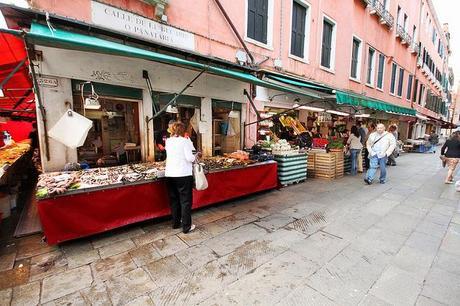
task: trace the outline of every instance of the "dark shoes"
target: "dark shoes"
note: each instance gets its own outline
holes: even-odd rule
[[[184,230],[183,233],[186,234],[191,232],[195,230],[196,226],[193,224],[192,224],[189,230]]]
[[[373,183],[371,181],[366,178],[365,177],[364,181],[367,185],[371,185]]]

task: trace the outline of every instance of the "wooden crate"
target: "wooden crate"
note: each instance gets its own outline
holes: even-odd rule
[[[307,172],[309,177],[325,179],[332,179],[336,178],[336,155],[334,154],[326,153],[314,152],[309,154],[308,165],[308,170]]]

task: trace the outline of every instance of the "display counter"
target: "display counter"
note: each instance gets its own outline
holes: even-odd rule
[[[46,239],[49,244],[54,244],[103,232],[130,224],[159,217],[170,215],[169,199],[164,178],[154,179],[131,182],[123,182],[102,186],[97,188],[69,190],[62,194],[43,197],[37,202],[38,210]],[[277,163],[271,161],[224,169],[213,170],[207,174],[209,189],[202,191],[193,190],[193,209],[222,202],[255,193],[276,188],[277,184]]]
[[[12,174],[17,173],[18,168],[22,168],[25,163],[21,162],[26,160],[28,155],[30,152],[30,145],[27,141],[23,142],[19,142],[7,147],[0,148],[0,185],[8,185]]]

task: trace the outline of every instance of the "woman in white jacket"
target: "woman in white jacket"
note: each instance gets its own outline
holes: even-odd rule
[[[360,154],[361,150],[363,146],[361,142],[361,137],[358,128],[354,125],[351,129],[350,137],[348,138],[347,143],[349,149],[351,154],[351,175],[356,175],[358,170],[358,157]]]
[[[172,217],[173,219],[173,228],[179,228],[182,226],[183,233],[187,233],[194,230],[195,226],[192,224],[191,215],[192,204],[193,200],[192,195],[193,181],[192,170],[195,159],[202,157],[200,152],[196,156],[192,153],[195,149],[190,139],[184,137],[185,133],[185,125],[181,122],[176,122],[170,127],[171,137],[166,140],[165,150],[167,155],[165,173],[169,193]]]

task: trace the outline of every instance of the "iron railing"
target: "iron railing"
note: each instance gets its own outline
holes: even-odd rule
[[[385,7],[383,3],[378,0],[363,0],[367,5],[372,15],[376,13],[380,18],[380,23],[385,24],[390,28],[392,28],[394,24],[394,18],[391,14]]]

